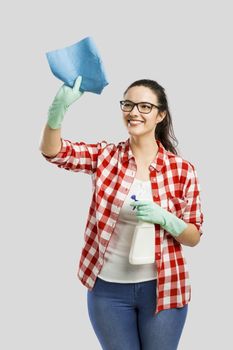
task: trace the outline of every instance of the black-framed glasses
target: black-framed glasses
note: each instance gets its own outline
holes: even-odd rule
[[[129,100],[124,100],[120,101],[120,104],[122,111],[127,112],[131,112],[135,106],[136,105],[139,112],[145,114],[146,114],[150,113],[153,107],[159,109],[159,106],[157,106],[148,102],[143,102],[135,103]]]

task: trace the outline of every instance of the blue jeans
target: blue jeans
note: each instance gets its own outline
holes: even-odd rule
[[[97,279],[93,289],[87,291],[87,301],[89,317],[96,335],[101,345],[103,350],[176,350],[178,346],[179,341],[186,319],[188,308],[188,304],[181,308],[175,308],[161,311],[154,316],[156,305],[156,280],[136,283],[117,283],[105,281],[97,277]]]

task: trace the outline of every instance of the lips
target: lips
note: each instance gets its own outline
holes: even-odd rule
[[[139,125],[145,122],[143,121],[134,119],[132,120],[128,120],[128,125],[134,126]]]
[[[128,119],[128,123],[130,121],[138,121],[145,122],[143,120],[132,118],[134,119]]]

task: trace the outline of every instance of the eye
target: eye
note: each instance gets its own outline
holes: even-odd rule
[[[124,102],[123,105],[127,108],[132,107],[132,103],[128,102]]]
[[[143,103],[139,105],[139,106],[141,110],[141,111],[148,112],[151,110],[151,105],[149,104]]]

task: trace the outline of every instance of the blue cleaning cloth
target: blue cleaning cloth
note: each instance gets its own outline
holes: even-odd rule
[[[76,79],[80,74],[82,77],[82,82],[80,87],[80,91],[87,91],[99,94],[101,93],[105,86],[109,84],[107,80],[102,61],[99,54],[95,44],[92,38],[88,37],[70,46],[57,50],[51,51],[46,53],[47,59],[51,70],[56,77],[64,82],[67,86],[73,87]]]

